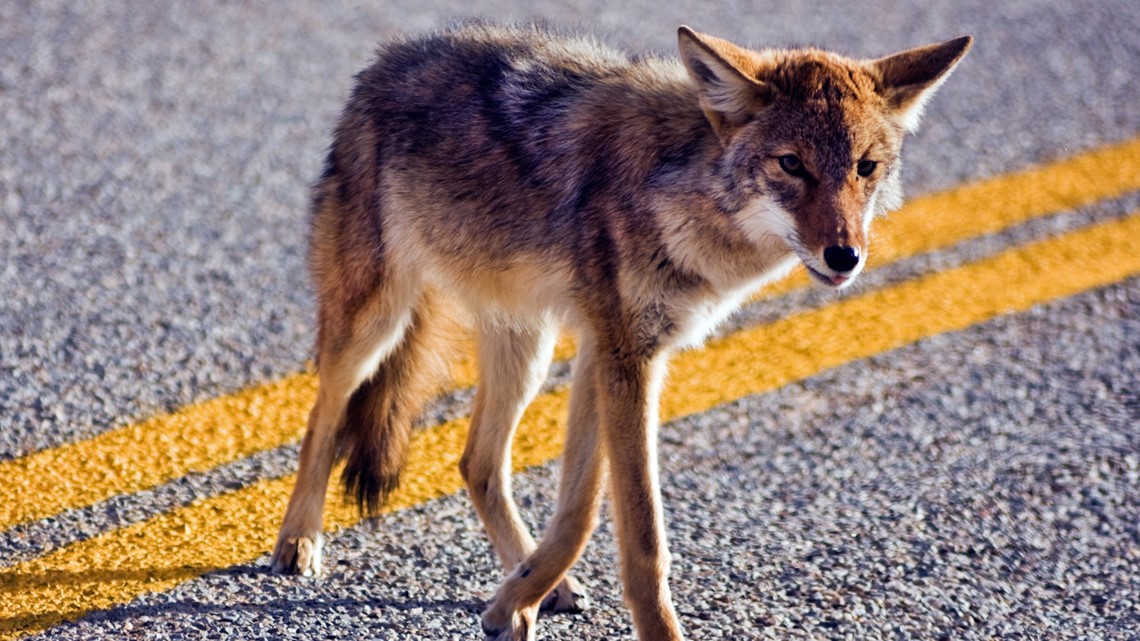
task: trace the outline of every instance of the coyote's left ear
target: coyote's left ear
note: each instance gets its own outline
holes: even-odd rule
[[[698,90],[700,105],[710,123],[723,142],[734,128],[745,123],[752,114],[764,106],[770,100],[770,88],[749,73],[755,64],[749,51],[722,39],[697,33],[685,25],[678,29],[679,47],[682,60]]]
[[[908,50],[867,63],[868,68],[877,85],[877,92],[885,98],[904,127],[911,132],[916,131],[926,103],[972,46],[973,38],[968,35],[944,43],[924,46]]]

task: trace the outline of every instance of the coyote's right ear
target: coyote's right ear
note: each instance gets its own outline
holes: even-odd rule
[[[732,129],[746,122],[749,116],[767,103],[770,95],[770,88],[749,74],[748,70],[753,66],[749,52],[727,41],[698,33],[686,26],[681,26],[678,31],[681,58],[698,90],[701,108],[722,141],[726,140]]]
[[[907,131],[913,132],[917,129],[925,104],[950,74],[961,59],[968,53],[973,41],[972,37],[964,36],[947,42],[910,49],[869,63],[872,74],[876,81],[878,93],[884,97]]]

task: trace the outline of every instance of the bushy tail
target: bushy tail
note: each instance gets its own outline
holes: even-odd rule
[[[447,313],[446,306],[432,292],[426,292],[415,309],[402,341],[380,365],[376,373],[354,392],[347,406],[346,419],[339,438],[339,455],[347,460],[342,479],[347,496],[354,496],[361,511],[366,514],[376,514],[398,486],[400,474],[405,466],[414,422],[431,396],[438,392],[448,373],[447,354],[457,332],[455,323]]]

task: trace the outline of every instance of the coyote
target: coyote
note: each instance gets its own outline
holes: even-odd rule
[[[641,640],[682,639],[667,580],[669,564],[657,475],[657,402],[667,358],[677,349],[696,345],[755,290],[801,266],[826,288],[846,288],[865,267],[871,219],[900,205],[900,148],[906,132],[915,130],[926,102],[971,47],[970,36],[873,60],[856,60],[813,49],[747,49],[681,26],[678,59],[627,55],[588,38],[551,33],[539,27],[469,23],[384,45],[373,64],[358,75],[313,195],[310,265],[318,297],[317,368],[321,385],[302,445],[298,477],[271,561],[274,572],[319,573],[323,502],[332,465],[346,458],[343,482],[365,512],[374,513],[397,485],[418,411],[438,386],[454,322],[466,321],[475,328],[480,378],[461,470],[479,516],[508,575],[481,617],[485,635],[499,641],[533,639],[538,610],[571,611],[585,607],[587,591],[568,574],[596,525],[603,486],[610,483],[626,600]],[[523,525],[511,496],[509,449],[518,421],[547,374],[557,333],[564,327],[575,333],[578,345],[556,515],[538,545]]]

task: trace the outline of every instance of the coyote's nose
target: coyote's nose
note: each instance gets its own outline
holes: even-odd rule
[[[828,267],[837,272],[847,272],[853,269],[858,265],[859,259],[859,253],[854,247],[832,246],[825,249],[823,256],[824,260]]]

